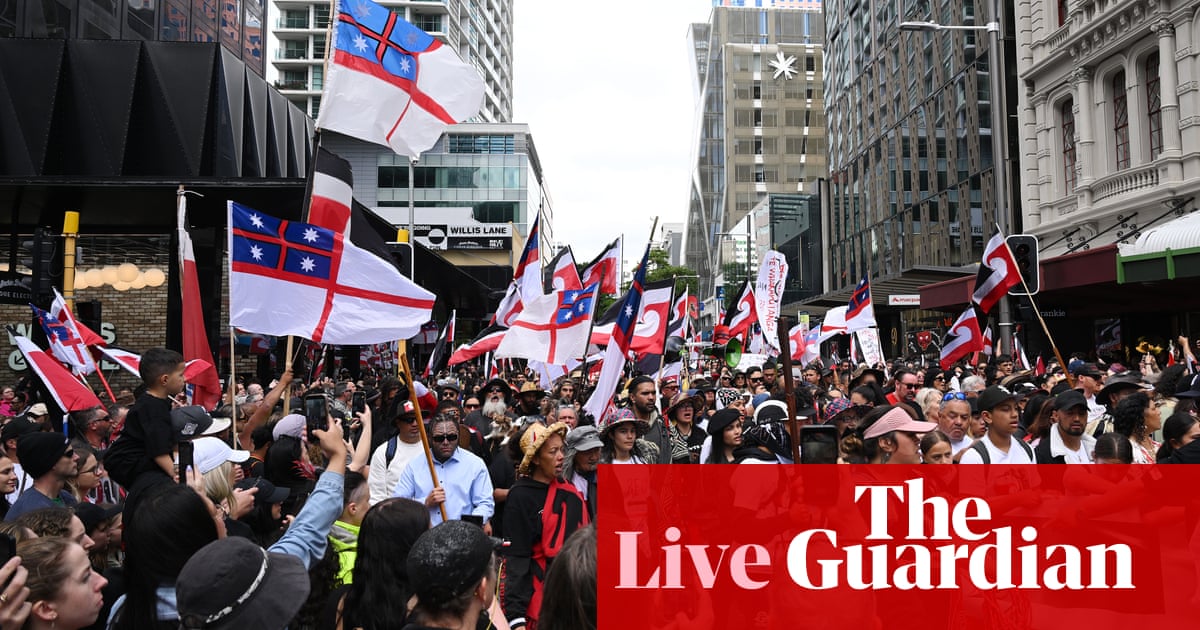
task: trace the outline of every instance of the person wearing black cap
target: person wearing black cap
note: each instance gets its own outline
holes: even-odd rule
[[[733,452],[742,445],[742,415],[740,411],[734,408],[728,407],[715,413],[708,423],[707,431],[712,441],[711,449],[704,463],[734,463],[734,458]]]
[[[77,502],[65,488],[67,479],[77,472],[78,459],[65,436],[59,433],[39,432],[25,435],[18,440],[17,451],[26,471],[34,480],[31,488],[23,493],[9,510],[4,520],[11,521],[23,514],[40,508],[72,506]]]
[[[1094,402],[1102,406],[1107,410],[1098,418],[1090,419],[1085,431],[1092,437],[1098,437],[1103,434],[1114,430],[1113,413],[1121,399],[1132,393],[1141,389],[1141,373],[1125,371],[1111,376],[1105,379],[1103,387],[1095,394]]]
[[[1074,390],[1068,390],[1056,396],[1053,401],[1054,408],[1053,417],[1054,423],[1050,428],[1048,439],[1041,440],[1035,449],[1036,462],[1040,464],[1087,464],[1094,463],[1095,438],[1086,432],[1087,402],[1082,393]]]
[[[985,436],[977,441],[964,451],[960,459],[961,464],[997,463],[1018,464],[1035,464],[1033,449],[1023,441],[1012,437],[1019,426],[1019,414],[1015,395],[1002,386],[993,386],[984,390],[977,400],[978,408],[986,428]]]
[[[15,503],[21,494],[26,490],[32,487],[34,477],[27,473],[21,463],[17,447],[18,441],[21,436],[38,430],[34,424],[23,418],[15,418],[4,424],[0,431],[0,441],[3,445],[4,451],[14,463],[14,473],[16,480],[16,488],[7,494],[7,499],[9,504]]]
[[[1106,408],[1096,399],[1103,386],[1104,374],[1095,363],[1089,363],[1079,362],[1072,367],[1071,371],[1075,378],[1074,388],[1082,391],[1088,403],[1089,412],[1088,416],[1089,424],[1094,423],[1102,418],[1107,412]]]
[[[410,551],[407,561],[408,576],[417,599],[416,604],[403,630],[424,630],[438,628],[475,628],[481,612],[493,609],[497,577],[495,552],[501,545],[500,541],[486,535],[476,526],[460,521],[446,521],[422,534]],[[511,629],[524,628],[526,624],[523,619],[513,619]]]

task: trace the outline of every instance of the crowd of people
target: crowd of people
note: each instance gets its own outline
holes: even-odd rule
[[[236,382],[233,403],[210,411],[186,404],[182,356],[155,348],[142,355],[139,391],[122,391],[114,404],[55,418],[43,403],[28,404],[28,392],[7,388],[0,395],[0,506],[11,557],[0,568],[0,628],[275,628],[312,629],[469,628],[587,629],[596,627],[596,519],[599,464],[794,463],[794,427],[825,426],[829,449],[809,448],[799,463],[967,464],[1200,463],[1199,376],[1190,372],[1191,356],[1163,368],[1147,355],[1135,371],[1074,356],[1065,366],[1051,360],[1042,371],[1019,370],[1003,355],[945,370],[902,362],[873,366],[827,361],[796,367],[793,385],[775,362],[736,371],[711,358],[690,373],[660,378],[631,375],[601,419],[583,413],[592,383],[581,371],[545,386],[528,370],[486,375],[479,365],[456,366],[423,384],[388,375],[299,382],[289,370],[270,383]],[[317,394],[328,401],[326,418],[306,416],[305,402]]]

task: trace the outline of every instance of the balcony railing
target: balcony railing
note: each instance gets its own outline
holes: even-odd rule
[[[1099,180],[1091,186],[1094,193],[1093,202],[1099,202],[1112,197],[1142,190],[1156,188],[1159,183],[1159,166],[1156,162],[1125,170]]]
[[[310,58],[307,50],[285,50],[276,50],[276,59],[297,60],[306,60]]]
[[[307,81],[278,81],[274,84],[277,89],[286,90],[307,90],[308,88]]]

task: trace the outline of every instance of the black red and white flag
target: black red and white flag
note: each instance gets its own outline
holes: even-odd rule
[[[623,238],[619,237],[609,244],[602,253],[585,268],[580,278],[582,286],[590,285],[598,282],[600,293],[606,295],[615,295],[619,292],[618,279],[622,254]]]
[[[730,338],[748,335],[751,325],[757,320],[757,312],[754,295],[753,286],[750,281],[746,280],[743,285],[737,301],[732,309],[725,314],[724,324],[729,328]]]
[[[998,233],[988,241],[977,276],[973,297],[973,301],[977,304],[985,315],[1007,294],[1008,290],[1021,282],[1020,274],[1015,261],[1002,234]]]
[[[973,352],[981,351],[985,345],[979,323],[982,318],[976,307],[972,305],[954,322],[943,337],[942,349],[940,356],[940,367],[944,370],[949,369],[952,364]]]
[[[545,294],[561,291],[580,291],[584,286],[581,281],[570,246],[568,245],[559,250],[543,273],[545,274],[543,288]]]
[[[449,320],[443,328],[432,352],[422,377],[427,379],[436,374],[446,367],[450,352],[453,346],[455,331],[455,324],[456,310],[452,310]]]
[[[470,342],[458,347],[448,360],[448,365],[453,366],[483,355],[496,349],[507,331],[507,327],[492,325],[485,328]]]

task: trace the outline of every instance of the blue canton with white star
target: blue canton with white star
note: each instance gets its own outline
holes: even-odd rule
[[[560,297],[559,305],[555,317],[555,323],[559,325],[571,325],[582,319],[586,318],[591,311],[597,285],[593,284],[583,289],[563,291]]]
[[[235,230],[232,241],[232,255],[234,262],[262,267],[263,273],[280,269],[284,272],[326,281],[330,278],[335,235],[333,231],[318,226],[296,222],[286,222],[235,203],[232,207],[232,223]]]

